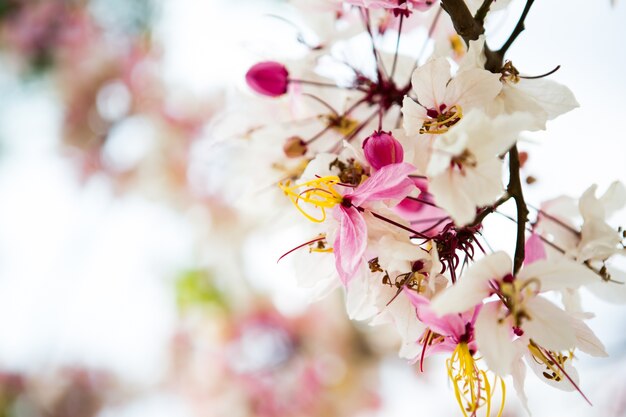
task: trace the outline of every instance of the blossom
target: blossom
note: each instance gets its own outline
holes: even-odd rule
[[[501,174],[503,162],[500,156],[504,153],[516,142],[518,134],[528,126],[529,116],[522,113],[500,116],[494,119],[479,111],[475,111],[466,115],[455,127],[435,141],[433,145],[433,153],[427,169],[429,180],[429,191],[433,194],[436,204],[447,211],[458,226],[468,225],[475,217],[477,208],[493,203],[504,191]]]
[[[615,212],[626,205],[626,189],[621,182],[613,182],[601,197],[596,197],[597,185],[590,186],[583,194],[578,201],[562,196],[544,203],[538,214],[538,219],[534,229],[536,234],[551,241],[551,245],[546,247],[541,241],[535,243],[536,246],[541,246],[545,253],[544,257],[557,258],[566,257],[586,264],[597,271],[602,279],[598,279],[585,287],[604,300],[616,303],[624,303],[626,299],[626,291],[621,283],[626,282],[626,274],[611,263],[613,256],[626,254],[623,242],[623,235],[621,231],[610,226],[607,221]],[[575,296],[574,288],[568,288],[567,296]]]
[[[433,294],[447,286],[448,280],[440,273],[442,269],[435,246],[429,251],[410,242],[406,234],[402,237],[395,233],[389,231],[376,240],[371,238],[368,247],[368,257],[373,256],[368,262],[368,268],[360,268],[359,272],[350,283],[347,289],[346,304],[350,318],[357,320],[370,320],[370,325],[374,326],[386,324],[392,324],[401,338],[400,357],[413,359],[418,355],[420,347],[414,342],[424,333],[425,324],[416,319],[414,307],[403,289],[409,288],[424,297],[430,298]]]
[[[344,285],[348,284],[358,268],[367,243],[367,227],[363,214],[367,207],[376,202],[387,200],[399,200],[407,196],[414,187],[413,182],[407,176],[416,169],[411,165],[406,163],[388,165],[380,169],[362,183],[353,187],[342,182],[338,176],[331,175],[317,178],[294,186],[287,184],[281,184],[281,188],[302,214],[310,220],[316,222],[323,222],[326,218],[326,209],[332,209],[333,218],[340,224],[333,245],[337,270]],[[314,217],[300,206],[301,202],[306,203],[320,210],[321,217]],[[339,187],[352,191],[340,192]]]
[[[422,345],[421,361],[428,354],[443,352],[451,352],[451,357],[446,362],[449,377],[453,385],[458,403],[466,416],[466,410],[472,414],[485,405],[489,411],[493,393],[490,382],[485,371],[479,368],[474,357],[477,351],[474,328],[481,306],[476,307],[461,314],[448,314],[440,316],[433,311],[428,300],[410,290],[405,289],[405,293],[415,307],[417,318],[429,327],[419,340]],[[503,397],[498,416],[502,414],[504,406],[504,399]],[[500,380],[503,393],[505,389],[504,381]],[[497,383],[497,379],[492,382]],[[487,410],[487,415],[491,414]]]
[[[554,81],[545,78],[545,76],[535,77],[522,76],[512,62],[507,61],[501,70],[500,80],[502,84],[500,92],[486,106],[485,111],[494,117],[500,114],[512,114],[518,112],[524,112],[533,116],[533,123],[528,126],[528,130],[545,130],[547,122],[580,106],[571,90],[567,87]],[[467,56],[462,64],[462,68],[468,69],[473,68],[480,69],[484,68],[486,59],[484,53],[485,39],[482,35],[477,41],[471,41]]]
[[[404,98],[402,111],[404,116],[404,128],[407,135],[412,136],[419,134],[440,134],[446,132],[472,108],[484,106],[496,96],[502,88],[499,80],[499,76],[483,69],[471,68],[459,72],[452,78],[450,63],[444,57],[437,57],[430,60],[415,70],[412,75],[412,87],[418,101],[416,102],[408,96]]]
[[[519,370],[519,362],[524,353],[544,367],[543,379],[552,382],[559,382],[558,387],[578,390],[577,382],[564,366],[570,354],[562,356],[561,352],[573,352],[576,348],[595,356],[607,356],[603,345],[584,322],[540,295],[541,292],[555,291],[568,287],[576,288],[597,280],[597,275],[587,268],[570,260],[562,259],[555,261],[544,260],[531,263],[513,277],[511,258],[504,252],[497,252],[476,262],[458,282],[433,299],[432,308],[436,314],[442,315],[462,312],[481,304],[494,293],[499,299],[484,304],[476,320],[476,340],[480,351],[490,370],[501,376],[512,374],[517,378],[516,386],[521,388],[523,375]]]

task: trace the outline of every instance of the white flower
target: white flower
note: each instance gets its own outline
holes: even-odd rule
[[[518,71],[511,63],[507,62],[502,70],[501,81],[502,87],[497,96],[486,105],[486,112],[493,116],[501,114],[512,114],[518,112],[527,112],[533,116],[533,124],[527,128],[530,130],[545,130],[547,121],[553,119],[578,107],[579,104],[569,88],[554,81],[544,78],[538,78],[532,79],[520,77]],[[461,64],[461,69],[478,68],[484,68],[485,60],[484,49],[485,39],[482,35],[477,41],[470,41],[470,47],[467,55]]]
[[[475,111],[468,114],[451,130],[437,139],[433,145],[433,153],[426,172],[430,179],[429,191],[433,194],[436,204],[447,211],[458,226],[466,225],[474,219],[477,208],[491,204],[504,192],[502,181],[502,162],[500,158],[516,141],[519,133],[527,127],[530,120],[528,115],[521,113],[500,116],[494,119],[479,111]]]
[[[520,359],[520,347],[513,342],[515,334],[526,344],[534,356],[551,354],[558,355],[563,351],[572,351],[577,348],[594,356],[607,356],[603,345],[589,328],[580,320],[541,296],[541,292],[581,286],[597,280],[597,275],[584,266],[570,260],[562,259],[558,261],[538,261],[522,269],[514,278],[511,274],[512,264],[510,257],[505,252],[497,252],[476,262],[458,282],[433,299],[432,308],[438,315],[460,313],[480,304],[492,294],[498,295],[498,300],[489,302],[483,306],[476,321],[476,339],[478,347],[490,369],[501,376],[511,374],[514,370],[516,361]]]
[[[622,284],[626,279],[626,274],[611,264],[614,255],[624,255],[626,252],[622,244],[623,237],[619,230],[612,228],[606,221],[612,214],[626,205],[626,188],[619,182],[613,182],[602,196],[596,197],[597,186],[593,185],[584,192],[576,205],[576,200],[566,197],[560,197],[543,204],[538,217],[536,231],[561,249],[563,253],[553,250],[547,252],[550,257],[557,259],[563,257],[574,259],[580,263],[585,263],[602,273],[603,280],[599,277],[586,287],[600,298],[613,303],[624,303],[626,299],[626,285]],[[572,288],[568,288],[570,295],[577,296]],[[580,226],[580,218],[582,218],[582,226]]]
[[[439,133],[445,131],[465,113],[472,108],[484,106],[498,94],[502,87],[499,81],[499,75],[479,68],[470,68],[459,72],[452,78],[450,65],[445,57],[434,58],[415,70],[412,76],[412,87],[417,99],[417,103],[406,96],[403,103],[404,127],[407,135],[412,136],[419,134]]]
[[[361,270],[359,275],[350,284],[347,297],[348,311],[352,319],[363,320],[370,319],[370,326],[393,324],[402,341],[399,356],[408,359],[414,359],[421,349],[416,342],[425,330],[425,325],[416,318],[415,308],[401,290],[405,284],[417,287],[420,294],[429,298],[437,291],[443,289],[447,284],[447,279],[440,274],[441,268],[435,248],[429,252],[409,242],[407,238],[402,239],[391,234],[385,234],[376,242],[371,242],[372,254],[377,254],[370,265],[370,271]],[[413,270],[419,267],[419,271]]]

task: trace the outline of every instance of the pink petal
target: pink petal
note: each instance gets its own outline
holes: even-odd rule
[[[351,207],[347,208],[341,205],[334,210],[334,214],[340,222],[339,230],[334,243],[334,249],[336,268],[339,274],[342,283],[346,286],[355,274],[362,260],[362,257],[365,251],[367,242],[367,227],[364,218],[355,207]]]
[[[526,240],[525,246],[525,254],[524,265],[528,265],[534,262],[547,259],[545,247],[539,235],[534,233]]]
[[[396,199],[400,200],[406,197],[415,187],[413,181],[407,176],[415,171],[415,167],[408,163],[388,164],[377,171],[351,194],[347,195],[354,206],[360,206],[364,203],[370,201],[377,201],[391,199]]]
[[[430,307],[430,301],[424,297],[408,289],[404,289],[404,293],[412,304],[416,307],[418,319],[426,325],[432,330],[437,333],[444,336],[452,336],[456,338],[462,336],[465,332],[465,321],[457,314],[450,314],[440,317],[435,314]]]

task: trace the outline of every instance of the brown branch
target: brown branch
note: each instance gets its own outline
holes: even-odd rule
[[[475,19],[466,5],[464,0],[441,0],[441,6],[450,16],[456,31],[464,40],[468,46],[471,40],[477,40],[480,35],[484,33],[484,28],[482,22]],[[485,44],[485,51],[486,61],[485,68],[490,71],[495,73],[501,70],[503,63],[503,54],[500,54],[499,51],[492,51]],[[484,6],[490,0],[485,0]]]
[[[510,199],[512,197],[507,191],[504,195],[493,204],[482,209],[477,215],[473,222],[465,227],[471,228],[481,224],[484,219],[490,214],[495,212],[499,206],[500,206]]]
[[[475,14],[474,19],[476,21],[481,25],[484,25],[484,21],[488,12],[489,12],[491,5],[492,4],[494,0],[484,0],[482,4]]]
[[[450,15],[453,24],[456,31],[467,43],[471,40],[476,40],[485,31],[482,25],[474,19],[464,0],[442,0],[442,8]]]
[[[520,169],[519,153],[516,144],[509,151],[509,168],[510,174],[509,183],[507,188],[507,192],[514,200],[516,204],[517,216],[517,232],[516,245],[514,259],[514,274],[517,274],[521,267],[525,258],[525,230],[529,213],[525,202],[519,173]]]

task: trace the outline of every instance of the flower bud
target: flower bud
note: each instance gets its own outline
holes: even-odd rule
[[[260,94],[272,97],[276,97],[286,93],[288,84],[288,72],[285,66],[277,62],[268,61],[255,64],[250,68],[246,74],[246,82],[254,91]]]
[[[296,136],[291,136],[293,137],[288,138],[283,146],[283,150],[286,156],[290,158],[295,158],[303,156],[307,150],[307,145],[300,137]]]
[[[365,157],[372,168],[379,169],[387,165],[403,162],[403,157],[404,155],[402,145],[388,132],[384,132],[375,132],[363,142],[363,146]]]

